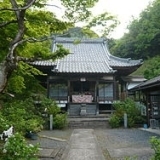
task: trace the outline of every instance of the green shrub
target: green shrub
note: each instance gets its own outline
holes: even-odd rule
[[[128,127],[134,127],[136,123],[137,124],[142,123],[144,122],[144,118],[141,116],[141,112],[139,108],[137,106],[135,102],[131,99],[128,98],[124,101],[119,101],[114,103],[113,106],[115,109],[115,111],[113,115],[119,118],[112,117],[114,118],[110,117],[114,120],[110,120],[112,121],[116,121],[116,120],[118,121],[117,124],[123,125],[124,123],[124,113],[128,114],[127,115],[127,123]],[[118,127],[120,126],[116,125],[114,125]],[[117,122],[113,122],[115,123]]]
[[[160,138],[158,138],[155,136],[154,136],[150,138],[150,142],[153,150],[154,150],[155,153],[152,159],[153,160],[159,160],[160,158]]]
[[[5,116],[4,117],[0,111],[0,134],[5,130],[7,130],[10,126],[10,124],[8,120],[7,120]]]
[[[67,114],[58,114],[54,117],[53,118],[53,127],[57,129],[62,129],[66,127],[68,123],[67,122]]]
[[[127,120],[127,124],[129,128],[134,127],[135,123],[135,121],[133,117],[129,116],[128,116]]]
[[[61,109],[58,107],[56,102],[50,99],[46,99],[48,98],[44,99],[42,102],[42,106],[43,104],[44,108],[48,109],[46,110],[47,114],[52,115],[54,116],[52,117],[56,116],[56,114],[60,113]]]
[[[2,160],[32,160],[30,159],[38,160],[37,156],[38,150],[38,146],[40,145],[30,145],[27,143],[22,135],[18,133],[16,133],[16,134],[8,138],[7,142],[5,143],[4,148],[1,149],[0,158]]]
[[[26,131],[38,132],[42,130],[43,128],[43,124],[42,126],[43,122],[41,121],[42,120],[37,118],[37,119],[32,118],[34,119],[30,119],[26,121],[25,126]]]
[[[36,106],[35,106],[29,101],[15,101],[11,103],[6,103],[2,110],[1,109],[2,114],[5,118],[5,122],[7,120],[8,123],[12,125],[13,125],[14,129],[16,132],[20,132],[25,134],[25,132],[31,129],[38,130],[40,131],[40,127],[42,130],[42,126],[44,122],[42,117],[38,114],[38,115],[35,114]]]
[[[46,111],[48,115],[53,115],[53,128],[58,129],[62,129],[66,127],[67,125],[67,114],[63,113],[63,115],[60,106],[59,108],[56,102],[50,99],[46,99],[48,98],[44,99],[42,102],[42,105],[47,109]],[[47,120],[48,122],[48,119]]]
[[[120,121],[119,117],[114,114],[113,114],[109,120],[109,123],[112,128],[115,128],[120,127]]]

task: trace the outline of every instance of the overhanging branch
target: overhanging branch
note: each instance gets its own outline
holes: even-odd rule
[[[10,20],[12,21],[4,22],[0,23],[0,28],[1,28],[13,23],[17,23],[17,20]]]
[[[29,8],[34,4],[36,0],[31,0],[34,2],[32,2],[26,6],[25,7],[11,8],[0,8],[0,11],[16,11],[25,10]],[[39,4],[41,5],[48,6],[52,6],[57,8],[60,9],[62,8],[58,7],[60,6],[48,4],[44,3],[45,4],[41,3]]]
[[[19,7],[15,6],[15,2],[14,0],[10,0],[11,4],[13,4],[14,2],[14,7],[12,8],[0,8],[0,11],[5,11],[3,10],[10,11],[18,11],[25,10],[29,8],[34,4],[36,0],[28,0],[26,4],[22,7]]]

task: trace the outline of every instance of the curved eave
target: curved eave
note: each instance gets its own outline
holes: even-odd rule
[[[110,66],[114,67],[118,66],[122,67],[133,66],[142,65],[143,64],[143,60],[142,59],[136,60],[134,60],[130,58],[122,58],[114,56],[109,53],[110,61]]]
[[[132,73],[138,69],[142,64],[138,64],[140,65],[128,66],[110,66],[115,70],[117,70],[118,74],[120,74],[124,76],[128,75]]]
[[[49,74],[53,68],[57,67],[56,66],[55,62],[54,62],[51,60],[42,60],[38,61],[30,62],[29,64],[36,68],[45,74]]]
[[[102,72],[96,71],[98,72],[94,71],[95,72],[91,71],[93,72],[85,71],[61,71],[63,70],[60,71],[55,68],[56,69],[52,69],[53,74],[54,73],[63,74],[94,74],[92,75],[97,74],[113,74],[117,71],[113,70],[109,71],[105,72],[106,71]]]
[[[139,86],[139,85],[129,90],[132,91],[134,92],[135,91],[150,90],[152,89],[150,88],[155,88],[157,91],[157,87],[160,88],[160,82],[158,83],[154,83],[150,85]]]
[[[30,62],[31,65],[37,66],[41,67],[39,66],[46,67],[52,67],[56,66],[56,63],[52,60],[37,60],[39,61]]]
[[[131,89],[130,91],[134,91],[145,90],[153,88],[156,88],[156,90],[158,86],[160,89],[160,76],[159,76],[157,77],[156,77],[147,81],[146,81]]]

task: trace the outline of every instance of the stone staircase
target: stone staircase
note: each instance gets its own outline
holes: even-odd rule
[[[71,129],[80,128],[92,128],[90,129],[99,128],[110,128],[109,123],[109,115],[105,114],[102,115],[102,114],[98,115],[94,115],[78,116],[69,116],[68,119],[68,128],[73,128]]]

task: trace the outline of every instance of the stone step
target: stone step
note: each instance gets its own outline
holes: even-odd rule
[[[110,128],[109,122],[109,118],[90,118],[92,117],[88,118],[89,117],[82,118],[83,117],[79,118],[68,118],[68,127],[70,128],[74,128],[72,129],[77,128],[92,128],[90,129],[99,128]]]
[[[67,117],[72,118],[108,118],[112,115],[110,114],[102,114],[94,115],[90,114],[92,115],[88,114],[86,115],[70,115]]]

